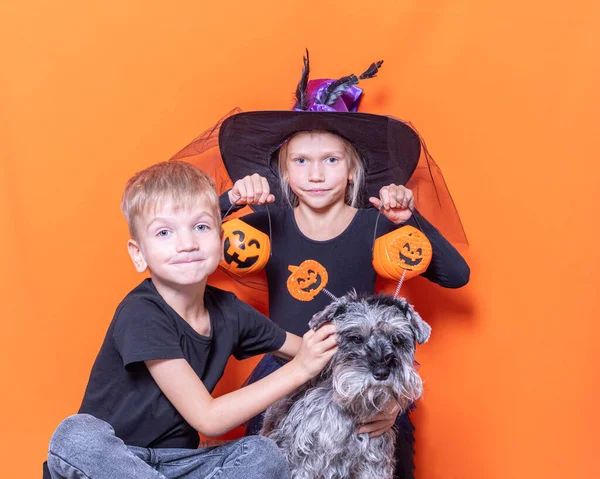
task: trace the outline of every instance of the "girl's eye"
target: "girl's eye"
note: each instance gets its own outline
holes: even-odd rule
[[[325,160],[328,163],[335,163],[339,161],[339,159],[335,157],[330,157]]]
[[[198,224],[200,225],[196,225],[195,229],[198,231],[205,231],[209,230],[209,226],[205,224]]]
[[[307,163],[307,160],[304,158],[296,158],[294,161],[299,164],[303,164]]]
[[[168,230],[164,229],[159,231],[158,230],[157,235],[159,237],[166,237],[171,233]]]

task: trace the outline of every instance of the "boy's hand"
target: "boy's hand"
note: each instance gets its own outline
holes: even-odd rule
[[[388,402],[382,411],[366,422],[362,424],[358,431],[358,434],[369,433],[369,437],[376,437],[384,433],[393,427],[400,410],[400,407],[396,400]]]
[[[369,200],[377,209],[381,209],[382,214],[395,224],[407,221],[411,217],[414,206],[414,196],[411,190],[401,185],[390,184],[381,188],[380,193],[380,198],[371,197]]]
[[[275,201],[274,195],[270,193],[270,188],[266,178],[263,177],[255,173],[255,174],[247,176],[235,182],[234,186],[228,193],[229,199],[232,205],[255,204],[260,204],[271,203]]]
[[[311,329],[304,334],[302,343],[296,357],[291,361],[296,363],[305,381],[309,380],[318,374],[327,364],[337,350],[337,338],[335,326],[331,323],[326,323],[315,331]]]

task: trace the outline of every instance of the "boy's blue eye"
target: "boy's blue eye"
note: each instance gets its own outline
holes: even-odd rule
[[[198,231],[206,231],[210,229],[208,225],[204,224],[198,224],[200,225],[196,225],[195,229]]]
[[[169,235],[169,231],[165,229],[158,231],[157,234],[158,237],[165,237]]]

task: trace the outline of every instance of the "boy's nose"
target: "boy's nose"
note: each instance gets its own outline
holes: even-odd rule
[[[179,252],[188,251],[192,251],[198,249],[198,244],[196,240],[192,235],[187,234],[183,234],[179,236],[179,240],[177,244],[177,251]]]

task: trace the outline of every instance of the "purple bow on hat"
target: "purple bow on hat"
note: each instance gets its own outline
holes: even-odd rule
[[[309,80],[308,84],[307,93],[310,99],[310,105],[306,111],[299,108],[294,108],[294,110],[301,111],[356,112],[358,108],[363,91],[363,89],[353,85],[347,86],[341,95],[334,101],[332,105],[328,105],[316,102],[317,99],[322,98],[326,95],[326,90],[336,81],[332,79]]]
[[[358,108],[363,90],[355,85],[361,80],[375,77],[383,61],[373,63],[363,74],[358,77],[353,74],[343,77],[337,80],[329,79],[321,79],[308,81],[309,71],[309,56],[307,49],[304,59],[304,67],[301,78],[296,91],[297,102],[292,110],[299,111],[332,112],[356,112]]]

